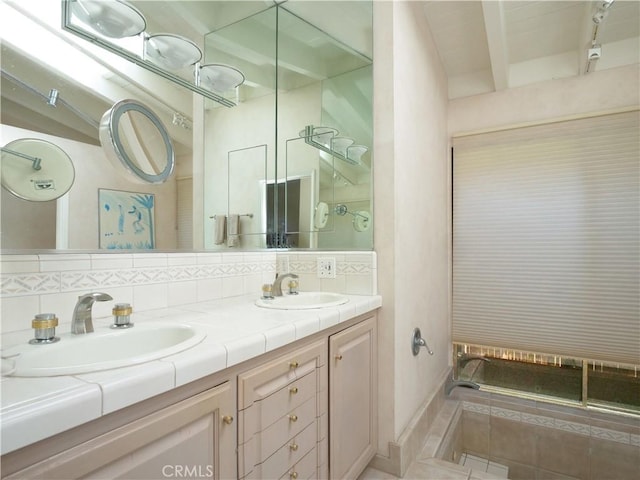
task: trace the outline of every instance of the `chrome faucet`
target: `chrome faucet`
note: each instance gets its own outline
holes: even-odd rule
[[[299,278],[297,274],[290,273],[286,273],[281,275],[277,275],[275,280],[273,284],[272,292],[274,296],[283,296],[282,289],[282,281],[286,278],[298,279]]]
[[[92,307],[95,301],[108,301],[113,299],[109,294],[96,292],[79,296],[78,301],[75,307],[72,319],[72,325],[71,330],[73,334],[81,334],[90,333],[94,331],[92,320]]]

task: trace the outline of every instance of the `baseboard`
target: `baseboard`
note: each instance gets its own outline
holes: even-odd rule
[[[369,465],[374,468],[388,473],[398,477],[403,477],[409,466],[419,455],[427,438],[428,433],[444,402],[444,386],[451,374],[451,370],[447,369],[441,376],[438,383],[439,387],[434,392],[418,409],[403,432],[395,442],[389,442],[389,457],[377,454]]]

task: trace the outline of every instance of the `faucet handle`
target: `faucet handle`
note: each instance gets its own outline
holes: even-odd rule
[[[45,313],[43,314],[37,314],[32,321],[32,328],[34,328],[34,338],[29,341],[30,344],[45,344],[54,343],[60,340],[59,337],[55,336],[55,329],[58,325],[58,319],[54,313]]]

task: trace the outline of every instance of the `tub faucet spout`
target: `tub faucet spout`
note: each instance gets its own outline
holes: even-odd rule
[[[456,380],[450,379],[445,386],[445,394],[448,396],[455,387],[462,387],[471,388],[477,390],[481,387],[474,382],[461,380]]]
[[[457,355],[458,359],[457,361],[460,368],[464,367],[468,362],[475,360],[478,360],[490,363],[491,360],[483,356],[478,355],[460,354],[460,353]]]
[[[73,334],[81,334],[90,333],[94,331],[92,320],[92,306],[97,301],[108,301],[113,299],[109,294],[96,292],[79,296],[74,311],[72,319],[72,325],[71,329]]]

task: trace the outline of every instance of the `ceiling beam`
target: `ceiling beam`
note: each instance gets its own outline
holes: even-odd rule
[[[503,7],[501,1],[482,1],[482,6],[489,53],[494,83],[494,87],[496,91],[507,89],[509,86],[509,67],[505,26]]]

